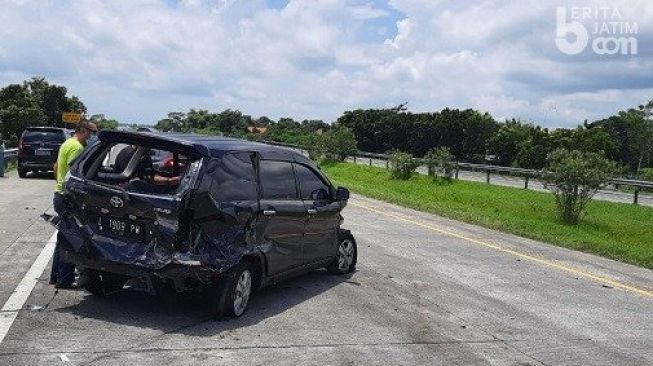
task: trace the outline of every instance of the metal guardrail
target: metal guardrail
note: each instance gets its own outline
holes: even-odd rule
[[[4,152],[4,159],[14,159],[17,157],[18,149],[16,148],[12,148],[14,149],[5,149]]]
[[[486,183],[491,183],[491,173],[504,173],[524,177],[524,188],[528,189],[530,179],[542,176],[543,172],[540,170],[481,164],[459,162],[455,162],[454,167],[454,177],[458,180],[459,170],[481,171],[486,173]],[[608,181],[608,185],[613,185],[615,189],[621,186],[628,186],[634,188],[633,195],[633,203],[638,204],[639,198],[639,194],[642,189],[649,189],[653,190],[653,182],[648,181],[618,178],[613,178]],[[380,154],[363,152],[360,152],[352,157],[355,163],[357,158],[365,158],[369,159],[369,165],[372,165],[372,159],[385,160],[387,169],[388,165],[388,156],[384,154]]]
[[[486,183],[490,184],[491,180],[491,173],[504,173],[524,177],[524,188],[528,189],[530,179],[539,177],[544,173],[540,170],[501,166],[485,164],[480,164],[460,162],[455,162],[454,167],[454,177],[458,180],[459,170],[481,171],[486,173]],[[633,203],[638,205],[639,194],[642,189],[649,189],[653,190],[653,182],[648,181],[618,178],[613,178],[608,181],[608,185],[613,185],[615,189],[621,186],[625,186],[634,187],[633,198]],[[389,156],[385,154],[374,153],[359,151],[358,153],[349,157],[356,163],[358,159],[369,159],[369,165],[372,165],[373,159],[382,160],[386,161],[386,169],[388,165]],[[298,149],[303,149],[303,147],[298,145],[269,141],[259,141],[268,144],[293,148]]]
[[[17,154],[18,150],[17,148],[9,149],[5,149],[3,150],[1,144],[0,146],[0,152],[2,152],[2,158],[0,161],[0,177],[3,177],[5,172],[6,167],[8,162],[17,160]]]

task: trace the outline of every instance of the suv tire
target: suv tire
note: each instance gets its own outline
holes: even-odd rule
[[[211,312],[214,318],[239,317],[244,313],[251,297],[253,290],[254,271],[248,261],[243,260],[224,275],[219,278],[215,285],[211,286]]]
[[[94,295],[101,296],[106,296],[121,290],[128,280],[128,278],[120,275],[92,270],[86,270],[81,273],[79,281],[81,286]]]
[[[21,168],[17,168],[18,174],[20,178],[26,178],[27,174],[27,171],[26,170]]]
[[[327,271],[332,274],[346,274],[351,273],[355,270],[357,259],[357,244],[352,234],[347,230],[341,230],[339,237],[339,242],[336,255],[332,263],[327,266]]]

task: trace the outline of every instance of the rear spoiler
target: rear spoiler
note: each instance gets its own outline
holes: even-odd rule
[[[206,146],[181,139],[177,135],[173,138],[164,134],[145,132],[136,132],[112,130],[103,130],[99,132],[98,137],[101,142],[112,142],[129,144],[174,151],[189,152],[194,155],[209,156],[209,151]]]

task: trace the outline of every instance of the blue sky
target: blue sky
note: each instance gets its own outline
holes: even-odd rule
[[[154,123],[171,111],[203,108],[215,111],[231,108],[255,116],[334,120],[344,111],[356,108],[383,108],[406,102],[411,112],[436,111],[446,107],[473,108],[489,112],[497,118],[520,118],[553,127],[573,127],[583,122],[611,115],[621,109],[633,107],[653,98],[653,3],[642,1],[589,1],[545,2],[541,1],[335,0],[210,0],[54,1],[4,0],[0,17],[0,84],[15,83],[36,75],[66,86],[86,103],[91,114],[102,113],[126,122]],[[608,22],[636,24],[637,54],[597,54],[590,45],[577,55],[564,54],[556,45],[556,8],[566,8],[566,22],[574,21],[572,14],[588,16],[576,19],[591,33],[594,24]],[[600,10],[605,7],[619,15],[604,20]],[[590,33],[590,41],[600,36]],[[602,36],[622,37],[617,33]]]

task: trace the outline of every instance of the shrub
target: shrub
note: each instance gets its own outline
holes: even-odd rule
[[[345,127],[334,127],[322,135],[321,144],[316,145],[317,152],[323,152],[329,160],[344,161],[346,157],[357,153],[357,145],[355,137],[352,131]],[[309,154],[311,150],[309,147]]]
[[[440,147],[429,150],[423,159],[428,169],[428,175],[433,177],[434,179],[439,176],[449,181],[455,168],[454,156],[447,147]]]
[[[644,168],[640,170],[640,179],[644,180],[651,181],[653,182],[653,168]]]
[[[415,170],[419,165],[418,161],[410,154],[396,150],[391,152],[389,158],[388,165],[391,175],[393,179],[397,179],[406,180],[410,178]]]
[[[562,221],[568,224],[574,224],[578,223],[581,213],[595,193],[607,183],[617,170],[616,163],[606,159],[599,154],[592,152],[583,152],[576,150],[559,149],[547,155],[548,167],[544,172],[543,179],[552,191],[555,197],[557,210]]]

